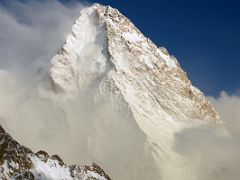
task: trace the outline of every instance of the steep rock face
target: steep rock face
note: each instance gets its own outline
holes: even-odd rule
[[[125,17],[117,10],[113,8],[94,4],[94,5],[81,11],[81,15],[76,21],[72,28],[72,32],[68,36],[66,42],[63,47],[52,60],[52,65],[49,72],[49,76],[51,87],[56,93],[63,94],[66,99],[73,99],[79,96],[90,96],[95,103],[99,102],[99,96],[108,97],[108,101],[113,99],[120,104],[125,104],[130,115],[129,121],[136,123],[137,127],[146,137],[147,144],[151,147],[152,155],[159,167],[162,167],[161,163],[170,159],[174,161],[182,158],[171,151],[171,147],[174,140],[174,133],[184,128],[199,123],[206,123],[208,122],[221,123],[218,115],[202,92],[192,85],[186,74],[181,68],[175,57],[171,56],[165,48],[158,48],[151,40],[147,38]],[[176,165],[176,169],[181,166],[188,170],[180,170],[175,174],[190,170],[188,174],[191,174],[192,168],[189,164],[180,159],[180,163]],[[189,179],[194,179],[194,176],[189,175]],[[114,102],[112,106],[116,106]],[[118,111],[116,107],[114,111]],[[167,166],[166,162],[163,166]],[[166,170],[162,170],[162,174]]]
[[[16,107],[18,113],[14,116],[8,115],[2,116],[10,130],[16,123],[22,124],[21,117],[28,118],[26,125],[32,129],[30,137],[27,130],[23,132],[20,128],[15,128],[13,132],[22,137],[21,141],[29,145],[37,139],[39,144],[43,144],[45,149],[49,152],[58,153],[67,161],[77,163],[85,163],[96,162],[108,172],[112,178],[122,180],[143,180],[147,179],[156,180],[162,179],[167,180],[177,179],[169,175],[174,174],[178,179],[191,180],[197,179],[194,171],[195,167],[190,160],[180,156],[172,149],[174,142],[174,134],[182,129],[204,123],[221,123],[218,115],[209,102],[199,90],[193,86],[175,58],[169,55],[166,49],[156,47],[152,41],[147,38],[125,17],[115,9],[96,4],[81,11],[81,15],[76,21],[61,50],[52,58],[50,67],[43,72],[47,71],[36,90],[31,91],[21,105]],[[64,168],[68,173],[72,170],[81,171],[77,166],[69,169]],[[25,137],[21,135],[25,132]]]
[[[29,149],[21,145],[17,142],[0,126],[0,179],[4,180],[15,179],[22,180],[20,179],[37,180],[88,180],[92,179],[99,180],[111,180],[100,167],[95,164],[91,166],[68,166],[62,161],[60,157],[56,155],[50,157],[45,151],[41,151],[34,153]]]
[[[91,7],[82,10],[81,15],[73,26],[72,33],[68,36],[65,44],[61,50],[52,60],[52,65],[49,73],[49,77],[52,86],[55,92],[64,94],[65,97],[71,99],[77,96],[81,96],[90,91],[92,98],[96,100],[99,95],[106,96],[112,99],[117,99],[127,106],[132,116],[130,120],[135,122],[140,130],[146,135],[148,144],[150,144],[154,158],[159,167],[161,167],[161,161],[167,161],[169,158],[175,160],[182,159],[171,151],[171,147],[174,140],[174,133],[184,128],[195,124],[211,122],[216,123],[221,123],[218,115],[202,92],[192,85],[186,74],[181,68],[176,58],[170,55],[165,48],[158,48],[152,41],[147,38],[125,17],[116,9],[95,4]],[[189,174],[192,171],[190,165],[186,163],[181,163],[175,166],[183,167],[188,166]],[[180,175],[185,170],[179,170]],[[190,179],[194,179],[194,177],[190,175]]]
[[[196,87],[192,86],[185,73],[181,68],[176,59],[168,54],[167,50],[163,48],[158,48],[148,39],[125,17],[115,9],[96,4],[91,7],[84,9],[72,29],[72,33],[68,36],[65,44],[60,52],[53,58],[50,72],[50,76],[57,88],[68,93],[71,92],[80,93],[85,90],[89,83],[98,78],[103,78],[99,83],[99,88],[109,83],[112,89],[116,88],[124,98],[127,103],[131,105],[144,104],[143,99],[148,100],[149,107],[155,105],[155,109],[162,110],[161,112],[166,112],[177,119],[188,117],[196,119],[214,120],[218,122],[219,116],[214,110],[209,102],[204,96]],[[136,98],[140,101],[136,103]],[[132,107],[134,110],[138,107]],[[141,112],[137,112],[138,114],[142,114]]]

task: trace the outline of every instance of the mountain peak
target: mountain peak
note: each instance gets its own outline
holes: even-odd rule
[[[134,24],[117,10],[108,6],[103,6],[95,3],[93,6],[83,9],[80,16],[76,21],[60,52],[53,57],[49,75],[51,89],[63,99],[67,99],[71,101],[75,101],[76,97],[85,99],[89,102],[93,103],[96,112],[109,112],[109,106],[104,102],[109,102],[111,107],[115,113],[119,115],[123,122],[136,123],[138,131],[144,134],[146,138],[146,142],[157,155],[153,155],[158,167],[161,167],[161,161],[166,161],[165,157],[170,157],[175,160],[183,159],[171,150],[174,140],[174,134],[182,129],[190,127],[197,124],[213,122],[213,124],[218,124],[222,123],[217,112],[214,109],[211,104],[201,91],[192,85],[185,72],[181,67],[176,58],[168,53],[165,48],[159,48],[148,38],[146,38]],[[118,112],[122,107],[126,108],[127,118],[123,120],[122,112]],[[109,115],[100,113],[99,117],[101,121],[111,118]],[[146,179],[148,174],[152,174],[152,172],[145,172]],[[97,109],[96,104],[102,104]],[[186,169],[191,169],[191,167],[186,167]],[[186,162],[185,166],[190,165]]]
[[[53,58],[50,73],[50,77],[56,89],[65,92],[78,93],[83,92],[87,85],[91,81],[96,78],[105,76],[114,80],[116,86],[127,101],[129,101],[127,88],[139,89],[131,94],[140,100],[139,92],[143,91],[142,94],[147,94],[152,97],[151,101],[154,101],[159,108],[178,118],[188,117],[194,119],[211,119],[220,122],[218,115],[209,102],[199,90],[191,84],[186,74],[181,68],[176,58],[170,55],[165,48],[159,48],[149,39],[144,36],[132,23],[129,19],[124,16],[116,9],[98,4],[94,4],[93,6],[86,8],[81,11],[81,15],[76,21],[72,28],[72,32],[68,36],[66,42],[61,51]]]
[[[42,116],[47,126],[50,121],[57,130],[59,137],[69,137],[63,141],[69,145],[75,154],[70,156],[67,150],[60,151],[62,157],[71,161],[100,162],[103,168],[109,172],[114,179],[160,179],[160,172],[163,173],[166,168],[162,167],[169,162],[174,162],[179,159],[185,169],[191,169],[192,164],[172,150],[175,133],[192,126],[207,123],[219,124],[221,121],[218,114],[201,91],[192,85],[185,72],[181,67],[176,58],[164,48],[156,46],[149,38],[145,37],[137,27],[126,17],[117,10],[109,6],[95,5],[82,9],[80,14],[68,35],[64,45],[52,59],[50,66],[40,84],[40,90],[37,94],[37,101],[44,102],[42,106],[49,105],[39,114],[40,118],[43,112],[48,112],[47,108],[51,107],[55,114],[49,117]],[[62,148],[66,146],[61,139],[54,148],[50,141],[46,142],[55,152]],[[131,151],[131,156],[124,159],[115,156],[123,157]],[[56,136],[55,131],[48,136]],[[138,152],[132,152],[136,146]],[[46,158],[40,153],[42,158],[41,161]],[[114,146],[120,144],[125,147]],[[143,159],[139,164],[139,157]],[[185,170],[179,170],[179,174]],[[33,105],[38,104],[32,101]],[[126,169],[126,165],[131,168]],[[58,160],[59,164],[63,162]]]

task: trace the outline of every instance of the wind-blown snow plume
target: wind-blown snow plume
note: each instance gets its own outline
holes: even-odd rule
[[[0,123],[20,142],[36,151],[40,149],[46,150],[52,154],[60,154],[66,162],[73,163],[89,164],[96,162],[108,167],[107,171],[111,171],[114,176],[124,179],[135,179],[139,177],[156,179],[159,175],[150,151],[145,143],[146,139],[143,133],[139,131],[136,124],[128,121],[132,114],[128,112],[128,105],[121,105],[117,102],[109,102],[107,97],[100,99],[99,104],[95,104],[90,97],[96,89],[94,88],[87,93],[85,97],[76,97],[76,101],[68,103],[68,101],[58,102],[58,97],[52,92],[47,90],[45,83],[39,86],[38,82],[42,80],[42,76],[50,65],[51,59],[62,46],[66,37],[71,31],[71,27],[83,6],[77,2],[74,6],[67,7],[56,1],[44,1],[44,3],[28,1],[27,3],[23,3],[16,1],[6,5],[8,7],[1,7],[0,22],[5,25],[0,27],[0,38],[2,39],[0,49],[1,54],[0,65],[0,92],[1,96],[0,107]],[[98,45],[89,43],[83,52],[82,57],[91,60],[92,57],[99,55]],[[84,65],[83,71],[86,72],[94,70],[88,63]],[[103,113],[108,119],[101,117]],[[119,113],[114,112],[117,107]],[[140,158],[143,162],[138,162]],[[39,94],[45,94],[40,97]]]
[[[83,7],[80,3],[75,3],[67,7],[55,0],[52,1],[25,1],[25,3],[18,1],[2,1],[0,8],[0,19],[1,25],[0,29],[1,49],[0,47],[1,59],[0,64],[2,68],[8,69],[11,68],[19,69],[19,68],[32,69],[31,65],[39,63],[47,63],[52,56],[62,45],[68,32],[70,31],[71,26],[74,22],[74,20],[79,14],[79,10]]]
[[[64,116],[62,112],[56,109],[50,101],[37,99],[36,90],[36,84],[44,70],[46,70],[50,63],[50,60],[63,44],[68,33],[76,17],[79,16],[79,11],[83,8],[82,4],[76,2],[67,6],[63,5],[57,0],[51,1],[2,1],[0,8],[0,55],[1,53],[0,62],[0,90],[1,94],[0,111],[1,113],[0,118],[2,124],[9,124],[10,130],[11,132],[17,129],[20,133],[17,135],[20,140],[23,136],[27,143],[28,141],[34,149],[39,149],[42,141],[38,144],[39,138],[48,141],[49,137],[55,134],[57,137],[62,134],[61,129],[67,124],[63,120]],[[32,134],[35,139],[28,140],[29,134]],[[54,123],[53,119],[58,119],[58,123]]]

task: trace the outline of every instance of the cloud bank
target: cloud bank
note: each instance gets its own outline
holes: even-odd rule
[[[34,69],[35,70],[45,63],[48,63],[50,58],[56,53],[63,44],[66,36],[79,13],[82,7],[80,3],[73,2],[70,6],[65,6],[56,0],[48,1],[32,1],[3,1],[0,7],[0,55],[1,53],[0,65],[1,69],[14,70],[20,71],[20,70],[28,72]]]
[[[239,169],[240,165],[240,110],[239,112],[240,104],[240,96],[236,95],[229,95],[225,92],[222,92],[218,98],[209,97],[213,105],[219,113],[224,123],[224,127],[217,127],[222,129],[225,133],[216,131],[215,127],[209,126],[202,126],[194,128],[187,129],[180,132],[175,135],[175,144],[173,148],[176,152],[190,160],[192,163],[192,165],[197,167],[197,180],[235,180],[239,179],[240,175]]]

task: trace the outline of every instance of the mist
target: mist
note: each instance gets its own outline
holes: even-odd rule
[[[213,97],[209,97],[213,105],[220,114],[222,120],[224,124],[218,127],[209,125],[204,125],[197,127],[186,129],[176,134],[175,135],[175,142],[173,150],[182,156],[188,159],[192,164],[192,166],[196,166],[197,172],[196,170],[197,179],[202,180],[235,180],[239,179],[240,175],[239,169],[240,165],[240,114],[239,110],[240,104],[240,96],[236,95],[229,95],[225,92],[222,92],[219,97],[215,98]]]
[[[25,74],[28,78],[37,70],[47,64],[51,58],[59,49],[63,44],[67,35],[71,29],[71,27],[83,6],[82,4],[73,1],[68,7],[55,0],[51,1],[24,1],[25,3],[15,0],[17,1],[2,1],[0,5],[0,51],[1,57],[0,66],[2,70],[10,70],[22,75]]]
[[[86,90],[84,94],[75,96],[73,101],[65,98],[63,94],[54,92],[49,81],[46,77],[53,57],[62,47],[68,34],[71,33],[71,27],[80,14],[80,10],[87,5],[76,2],[66,6],[55,0],[53,1],[28,1],[25,3],[18,1],[7,2],[7,5],[1,7],[0,16],[0,23],[5,25],[0,27],[0,51],[1,55],[0,60],[0,124],[19,142],[35,151],[44,150],[51,154],[57,154],[61,156],[66,163],[83,165],[88,164],[97,163],[108,173],[110,177],[121,180],[130,179],[134,180],[145,179],[159,179],[160,175],[155,162],[152,156],[152,151],[148,143],[144,134],[133,120],[133,116],[129,110],[128,104],[123,103],[122,99],[114,100],[99,93],[94,85],[90,88]],[[89,44],[86,51],[82,56],[86,59],[91,59],[89,55],[99,54],[98,46],[94,44]],[[88,60],[83,70],[88,71],[93,70],[88,67]]]
[[[98,93],[94,87],[88,89],[86,93],[75,97],[73,101],[66,99],[49,89],[49,84],[41,83],[53,57],[63,45],[67,35],[71,30],[71,26],[79,15],[81,9],[86,5],[78,2],[73,2],[67,6],[56,0],[50,1],[28,1],[24,3],[19,1],[5,1],[4,5],[0,6],[0,118],[0,124],[19,142],[35,151],[45,150],[50,154],[59,154],[67,164],[90,164],[96,161],[112,178],[123,180],[129,179],[134,180],[146,179],[157,180],[162,178],[152,154],[152,150],[146,137],[135,121],[128,106],[122,99],[114,100]],[[218,98],[208,97],[220,115],[224,123],[221,127],[203,125],[183,130],[175,134],[175,140],[172,151],[191,162],[192,166],[196,166],[196,175],[198,180],[236,180],[240,175],[238,168],[240,164],[240,126],[239,117],[240,97],[236,95],[229,95],[223,92]],[[97,50],[95,43],[87,48]],[[173,180],[183,178],[173,176]]]

